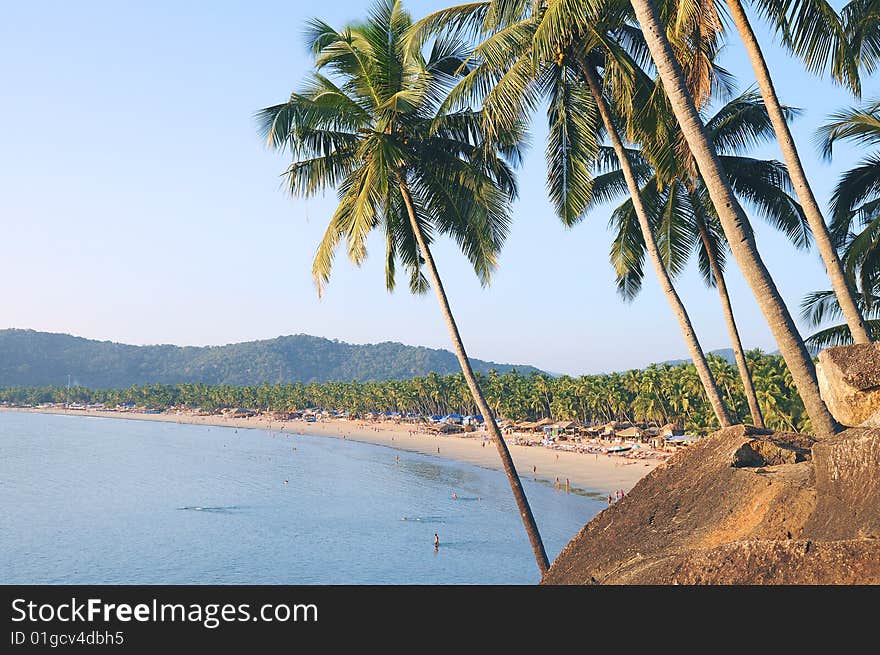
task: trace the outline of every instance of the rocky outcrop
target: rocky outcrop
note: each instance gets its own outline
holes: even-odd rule
[[[880,427],[880,343],[873,343],[831,348],[821,351],[817,368],[817,374],[821,396],[836,420],[845,426]]]
[[[682,451],[644,477],[627,496],[596,516],[566,547],[543,578],[543,584],[831,584],[880,583],[880,430],[852,429],[820,443],[804,435],[773,433],[738,425],[720,431]]]

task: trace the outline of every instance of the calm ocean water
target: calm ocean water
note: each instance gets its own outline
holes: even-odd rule
[[[501,472],[424,455],[331,438],[273,434],[265,431],[98,418],[0,412],[0,583],[29,584],[360,584],[535,583],[539,575],[506,480]],[[597,497],[557,492],[549,485],[523,480],[551,560],[603,504]],[[435,531],[442,542],[437,553],[432,546]]]

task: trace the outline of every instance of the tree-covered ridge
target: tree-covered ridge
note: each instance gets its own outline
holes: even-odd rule
[[[74,384],[92,388],[124,388],[132,385],[194,383],[243,386],[249,385],[324,382],[337,380],[360,381],[407,379],[432,373],[446,375],[460,370],[455,355],[445,350],[411,346],[393,342],[359,345],[306,335],[282,336],[274,339],[206,347],[163,345],[136,346],[31,330],[0,330],[0,387],[66,386],[69,373]],[[475,369],[483,374],[493,369],[503,372],[511,370],[513,365],[471,360]],[[516,369],[525,373],[538,370],[531,366],[517,365]]]
[[[208,385],[204,384],[144,385],[105,390],[62,386],[0,389],[0,402],[29,405],[54,402],[99,403],[153,408],[186,407],[213,410],[232,406],[281,412],[316,407],[362,415],[369,412],[412,412],[422,415],[457,413],[467,415],[478,413],[462,374],[430,375],[403,380],[293,384],[263,384],[256,386]],[[574,377],[566,376],[553,377],[536,371],[524,374],[514,370],[502,373],[493,370],[477,376],[495,416],[519,420],[549,417],[558,420],[605,422],[612,420],[683,424],[691,432],[704,434],[717,428],[717,422],[693,364],[662,364],[625,372]],[[810,424],[782,357],[754,350],[747,353],[759,401],[768,427],[779,430],[809,431]],[[721,357],[709,355],[707,359],[734,421],[740,422],[748,420],[749,410],[736,367]]]

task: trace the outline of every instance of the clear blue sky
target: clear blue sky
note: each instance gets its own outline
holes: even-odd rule
[[[32,328],[131,343],[220,344],[303,332],[358,343],[391,340],[446,349],[449,341],[432,293],[415,299],[403,287],[393,294],[384,292],[381,241],[373,240],[370,259],[358,270],[340,256],[327,294],[319,301],[310,276],[310,262],[334,200],[293,200],[280,189],[284,159],[266,150],[256,134],[253,111],[282,100],[299,85],[308,63],[300,35],[304,18],[316,14],[337,26],[363,15],[366,0],[327,0],[323,2],[33,2],[5,2],[0,13],[0,127],[0,267],[4,280],[0,327]],[[637,301],[626,305],[616,297],[608,254],[607,209],[596,212],[574,229],[565,230],[553,215],[544,187],[543,126],[534,127],[534,145],[523,168],[514,226],[492,286],[483,290],[452,243],[439,244],[435,253],[471,356],[498,361],[530,363],[552,371],[578,374],[636,367],[686,354],[677,326],[652,276]],[[818,161],[811,139],[828,112],[853,101],[843,90],[806,74],[759,29],[783,101],[805,109],[794,130],[818,197],[825,202],[839,172],[852,164],[857,153],[843,148],[831,165]],[[829,286],[817,253],[799,253],[756,219],[758,246],[794,314],[804,293]],[[692,269],[678,284],[706,350],[729,346],[716,293],[705,289]],[[729,284],[746,347],[776,347],[747,286],[732,265]],[[747,87],[754,78],[738,43],[732,42],[721,60]],[[416,18],[445,5],[439,0],[418,0],[406,4]],[[875,95],[876,82],[868,81],[865,96]],[[780,157],[773,146],[758,154]]]

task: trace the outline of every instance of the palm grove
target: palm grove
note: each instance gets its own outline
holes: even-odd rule
[[[474,415],[479,412],[463,374],[431,375],[402,380],[275,384],[248,386],[194,383],[134,385],[126,388],[94,389],[78,386],[0,388],[0,401],[22,405],[79,403],[130,406],[157,409],[188,407],[214,411],[231,407],[243,407],[272,412],[287,412],[309,408],[327,408],[362,418],[373,412],[422,416],[457,414]],[[494,416],[515,420],[572,420],[596,424],[614,421],[664,424],[679,423],[691,434],[707,434],[718,427],[712,409],[706,399],[699,376],[691,363],[653,365],[641,370],[574,377],[510,371],[475,375]],[[775,430],[803,431],[808,420],[782,358],[753,351],[745,353],[766,425]],[[750,409],[735,365],[722,358],[711,354],[706,358],[734,422],[747,422]]]
[[[453,6],[414,22],[396,0],[379,0],[363,21],[337,29],[317,19],[308,24],[307,41],[315,66],[299,92],[257,114],[269,146],[289,153],[293,162],[285,173],[291,194],[304,197],[336,190],[339,200],[316,254],[312,271],[320,292],[329,281],[335,252],[342,246],[355,265],[365,260],[367,235],[378,229],[385,241],[385,285],[391,290],[402,273],[413,293],[435,292],[463,372],[443,379],[276,388],[298,403],[366,409],[365,400],[393,409],[465,408],[484,417],[505,468],[541,572],[549,566],[535,521],[494,416],[552,415],[559,418],[685,420],[696,429],[745,422],[830,436],[841,430],[820,396],[814,362],[758,250],[750,220],[757,215],[784,232],[797,248],[815,245],[828,274],[829,288],[807,297],[802,312],[817,324],[835,315],[843,322],[814,336],[816,345],[870,342],[878,324],[880,161],[872,154],[842,177],[831,201],[831,228],[812,190],[788,125],[798,111],[781,103],[750,20],[766,21],[786,48],[811,72],[830,76],[858,98],[880,55],[880,0],[854,0],[838,11],[823,0],[755,0],[747,13],[739,0],[492,0]],[[558,218],[569,226],[587,218],[595,206],[617,199],[610,255],[622,297],[631,299],[639,290],[647,259],[676,318],[693,364],[577,379],[509,374],[478,377],[472,370],[430,247],[440,237],[452,237],[472,266],[481,284],[487,285],[508,232],[525,129],[540,111],[547,121],[547,189]],[[735,367],[705,355],[674,280],[694,253],[705,282],[716,289],[735,352]],[[738,266],[778,345],[780,358],[744,352],[724,280],[725,267]],[[833,116],[822,136],[827,157],[840,139],[876,145],[880,131],[879,105],[869,103]],[[733,97],[733,79],[716,59],[721,45],[736,38],[742,42],[753,68],[757,90]],[[783,161],[754,159],[748,149],[767,139],[779,144]],[[190,392],[195,403],[205,400],[191,386],[144,389],[146,395]],[[272,387],[231,392],[237,401],[252,393],[256,405]]]

